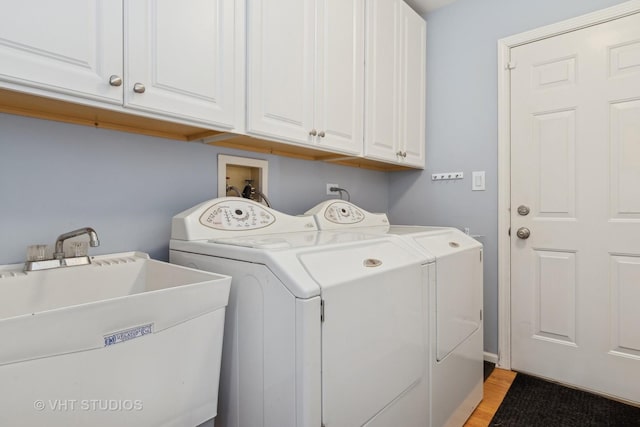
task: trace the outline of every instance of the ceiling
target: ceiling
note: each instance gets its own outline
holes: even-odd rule
[[[405,0],[409,5],[421,15],[423,15],[426,13],[449,4],[456,0]]]

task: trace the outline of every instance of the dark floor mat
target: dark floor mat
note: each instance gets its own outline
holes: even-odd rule
[[[490,426],[522,426],[531,427],[542,426],[565,427],[640,426],[640,408],[628,405],[590,393],[566,387],[523,374],[518,374],[498,410],[491,421]]]

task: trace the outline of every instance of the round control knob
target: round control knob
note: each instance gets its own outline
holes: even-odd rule
[[[143,83],[135,83],[133,89],[134,92],[136,93],[140,93],[140,94],[145,92],[146,88]]]

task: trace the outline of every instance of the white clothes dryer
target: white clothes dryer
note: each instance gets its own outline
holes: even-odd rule
[[[429,279],[429,316],[427,341],[429,345],[427,362],[430,386],[429,426],[462,426],[483,398],[483,327],[482,320],[483,298],[483,248],[481,244],[456,228],[390,225],[386,214],[372,214],[347,201],[329,200],[319,204],[304,214],[314,217],[320,230],[355,230],[373,235],[393,235],[399,237],[413,248],[414,252],[421,253],[428,258],[435,258],[435,267]]]
[[[348,427],[355,426],[388,427],[400,425],[422,427],[428,424],[428,382],[426,365],[427,283],[426,256],[413,250],[397,236],[363,234],[355,231],[318,231],[313,218],[289,216],[249,200],[238,198],[222,198],[208,201],[173,217],[170,247],[170,262],[232,276],[231,290],[226,315],[218,411],[214,425],[239,427],[260,426],[272,427],[305,426]]]

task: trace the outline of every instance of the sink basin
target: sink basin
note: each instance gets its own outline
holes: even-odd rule
[[[225,308],[227,304],[231,278],[149,259],[146,254],[132,252],[92,257],[91,265],[30,272],[22,272],[22,264],[0,266],[0,417],[0,425],[25,426],[37,425],[58,426],[176,426],[197,425],[214,417],[217,409],[217,395]]]

